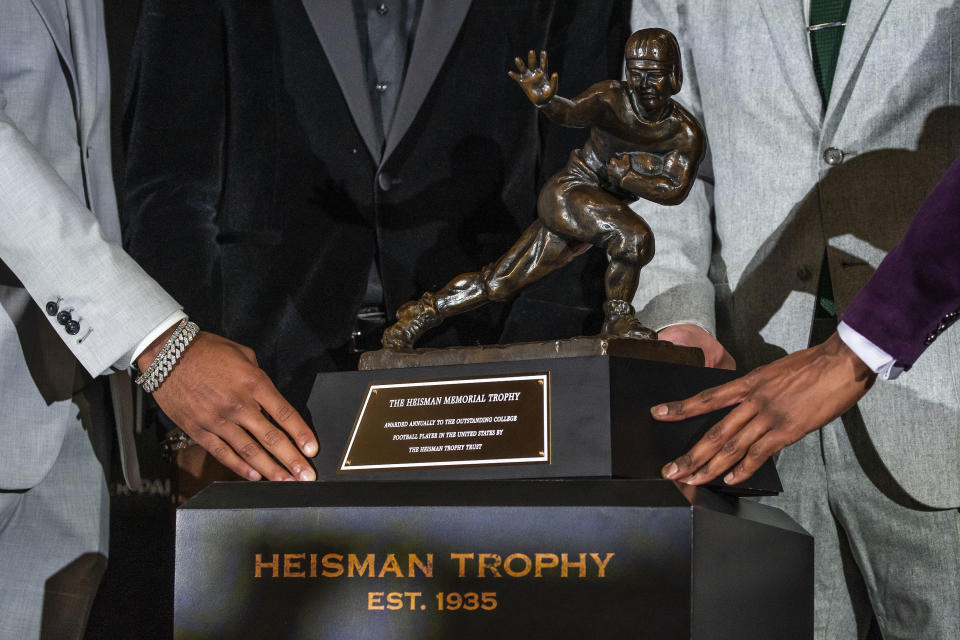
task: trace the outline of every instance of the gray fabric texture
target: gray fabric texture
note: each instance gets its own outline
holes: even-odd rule
[[[633,28],[662,26],[676,33],[683,51],[685,84],[677,99],[702,120],[709,139],[709,162],[691,196],[681,207],[665,208],[641,202],[635,207],[656,233],[657,254],[643,273],[635,304],[641,320],[652,327],[690,321],[713,331],[745,371],[807,346],[811,339],[819,272],[824,252],[839,314],[902,236],[919,204],[960,151],[960,1],[854,0],[850,7],[828,103],[823,105],[814,74],[803,3],[778,0],[634,0]],[[872,608],[885,638],[953,638],[958,636],[958,511],[960,491],[960,331],[943,334],[909,372],[892,381],[880,381],[848,415],[782,451],[778,461],[785,492],[772,501],[814,534],[816,555],[816,639],[831,640],[864,637]]]
[[[179,306],[122,251],[110,160],[109,79],[101,2],[97,0],[6,0],[0,4],[0,424],[0,624],[0,638],[26,638],[43,637],[79,637],[106,559],[107,495],[102,472],[78,417],[85,403],[73,402],[79,366],[93,377],[107,372]],[[43,307],[52,300],[80,324],[80,331],[72,336]],[[109,419],[86,425],[93,435],[109,437]],[[123,460],[134,484],[138,479],[135,467]],[[128,419],[122,426],[128,443],[133,439]]]
[[[84,625],[105,565],[108,546],[107,522],[109,497],[101,469],[79,420],[74,419],[67,427],[58,458],[51,471],[35,487],[19,492],[0,491],[0,562],[4,568],[0,582],[0,638],[23,640],[39,638],[82,638]]]
[[[634,206],[655,231],[657,254],[644,271],[634,303],[644,324],[658,328],[677,322],[693,322],[715,332],[744,371],[807,346],[822,255],[826,249],[837,309],[840,314],[886,253],[900,240],[919,204],[960,151],[960,5],[955,1],[858,0],[851,5],[830,98],[824,112],[814,76],[802,4],[775,0],[733,0],[729,2],[635,0],[633,27],[663,26],[675,32],[683,49],[685,82],[678,99],[703,121],[710,145],[710,161],[687,201],[678,207],[660,207],[643,201]],[[868,432],[885,466],[909,495],[929,507],[956,508],[960,502],[960,334],[954,330],[932,345],[909,373],[893,381],[880,381],[859,405]],[[829,148],[843,151],[843,162],[833,166],[826,161]]]
[[[40,482],[54,461],[68,416],[52,402],[71,397],[77,362],[91,375],[102,374],[178,307],[119,247],[119,226],[111,174],[109,130],[109,80],[100,2],[68,1],[64,6],[53,0],[13,0],[0,4],[0,223],[5,231],[0,236],[0,369],[4,382],[0,395],[4,409],[0,424],[0,489],[22,489]],[[46,303],[60,298],[59,306],[80,322],[80,334],[69,336],[55,318],[41,311]],[[69,26],[60,7],[69,8]]]

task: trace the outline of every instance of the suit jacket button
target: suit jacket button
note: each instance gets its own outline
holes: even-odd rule
[[[53,301],[48,301],[45,306],[45,309],[48,315],[54,316],[58,313],[59,307],[57,302]]]
[[[823,158],[826,163],[832,166],[840,165],[844,159],[844,153],[842,150],[832,147],[825,149],[823,154]]]
[[[393,184],[393,180],[391,176],[386,172],[381,172],[378,177],[378,184],[380,188],[384,191],[388,191],[392,188]]]
[[[66,326],[72,319],[70,312],[66,310],[64,310],[57,313],[56,317],[59,324]]]
[[[806,266],[801,266],[796,273],[797,278],[802,281],[809,281],[812,275],[810,269]]]
[[[75,320],[71,320],[65,324],[65,331],[70,335],[76,335],[80,330],[80,324]]]

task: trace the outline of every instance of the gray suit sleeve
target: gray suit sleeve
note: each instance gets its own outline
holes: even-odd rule
[[[45,315],[73,354],[92,376],[103,373],[180,306],[118,246],[106,240],[96,219],[4,111],[6,103],[0,86],[0,228],[0,259],[18,279],[41,309],[49,301],[61,298],[60,309],[71,309],[72,317],[80,322],[80,333],[69,336],[53,317]]]
[[[708,276],[712,243],[712,231],[710,219],[712,192],[712,175],[709,152],[701,166],[699,176],[685,201],[677,206],[662,206],[641,199],[631,206],[636,213],[644,218],[654,232],[656,252],[652,262],[644,268],[633,303],[640,319],[645,325],[658,330],[671,324],[692,323],[715,335],[714,287]],[[677,36],[682,52],[684,77],[682,89],[675,98],[699,120],[703,122],[695,69],[680,14],[681,4],[675,1],[634,0],[630,24],[633,30],[652,27],[666,28]]]

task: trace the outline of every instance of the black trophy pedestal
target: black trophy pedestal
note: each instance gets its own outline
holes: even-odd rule
[[[735,377],[735,372],[624,357],[598,355],[348,372],[318,374],[308,404],[322,449],[312,461],[319,480],[357,481],[384,480],[475,480],[539,478],[615,477],[659,480],[662,465],[687,451],[726,411],[719,412],[677,423],[654,422],[648,410],[655,404],[687,397],[705,388],[721,384]],[[549,464],[516,464],[340,472],[343,453],[370,385],[541,373],[549,373],[550,435],[551,454]],[[773,465],[768,461],[754,476],[736,487],[726,487],[719,479],[708,485],[733,494],[774,494],[782,489]],[[441,407],[436,415],[445,415]]]
[[[175,638],[404,638],[581,638],[806,639],[812,635],[812,539],[779,510],[663,480],[530,480],[473,482],[217,483],[178,510]]]
[[[809,638],[812,632],[813,539],[781,511],[708,488],[697,488],[659,479],[661,465],[686,451],[719,416],[713,415],[672,425],[651,420],[649,406],[687,396],[730,379],[733,373],[605,354],[323,374],[317,377],[309,405],[322,449],[313,462],[322,483],[222,483],[211,486],[177,511],[175,626],[177,638],[661,638],[730,639]],[[780,488],[775,470],[770,465],[733,491],[748,494],[776,493]],[[525,464],[503,463],[513,448],[525,448]],[[407,468],[371,465],[368,461],[402,462]],[[491,450],[495,463],[479,459]]]

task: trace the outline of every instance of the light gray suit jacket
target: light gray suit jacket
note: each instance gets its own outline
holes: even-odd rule
[[[960,150],[960,8],[958,0],[855,0],[851,5],[829,102],[824,110],[813,72],[803,1],[776,0],[634,0],[633,28],[662,26],[676,33],[683,50],[685,85],[678,99],[702,120],[709,138],[710,156],[697,187],[682,206],[667,209],[642,202],[635,207],[654,229],[658,253],[644,272],[635,302],[644,323],[658,328],[678,322],[693,322],[716,334],[745,369],[807,346],[824,248],[840,313],[905,231],[916,208]],[[960,331],[940,338],[909,373],[892,382],[882,382],[858,404],[869,434],[885,467],[906,492],[925,505],[948,508],[960,505]]]
[[[109,127],[109,80],[101,1],[97,0],[4,0],[0,5],[0,281],[0,489],[27,489],[40,481],[56,459],[67,423],[78,418],[76,406],[71,403],[78,363],[93,376],[111,372],[111,368],[179,306],[120,249],[118,216],[111,175]],[[80,322],[80,332],[72,336],[41,308],[48,302],[60,298],[59,306]]]

